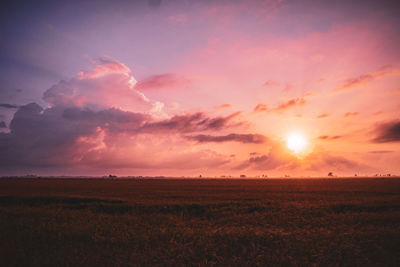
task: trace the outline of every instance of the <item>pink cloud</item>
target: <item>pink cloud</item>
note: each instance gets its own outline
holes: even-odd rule
[[[43,99],[51,105],[68,106],[89,107],[93,109],[108,108],[114,107],[132,111],[136,111],[151,112],[157,105],[160,106],[159,101],[152,101],[141,92],[133,87],[136,83],[135,79],[132,75],[130,69],[122,63],[108,60],[100,60],[99,64],[94,66],[88,71],[79,73],[76,77],[66,81],[61,81],[44,92]]]
[[[334,91],[344,91],[349,90],[355,87],[367,84],[373,81],[384,77],[393,76],[400,76],[400,69],[394,69],[389,66],[384,66],[379,70],[375,72],[367,73],[354,78],[351,78],[347,79],[343,85],[334,89]]]
[[[99,64],[94,66],[91,70],[87,71],[83,71],[78,73],[78,79],[95,79],[106,76],[112,74],[123,74],[127,76],[131,73],[131,70],[125,64],[118,62],[109,60],[101,59],[100,58],[99,62]]]
[[[138,90],[146,90],[159,89],[168,88],[173,89],[185,87],[190,85],[191,81],[188,79],[173,74],[167,73],[168,74],[163,74],[151,76],[145,79],[140,81],[136,84],[134,88]]]
[[[295,106],[301,106],[305,104],[306,102],[307,101],[303,98],[302,97],[298,98],[293,98],[281,103],[275,107],[273,108],[268,108],[268,106],[264,104],[257,104],[253,111],[254,112],[256,113],[265,111],[266,112],[282,112]]]
[[[215,110],[220,110],[232,108],[232,105],[230,104],[222,104],[220,105],[215,107]]]

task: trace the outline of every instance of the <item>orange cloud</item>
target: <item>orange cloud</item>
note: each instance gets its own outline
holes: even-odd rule
[[[268,107],[266,106],[268,105],[263,104],[259,104],[254,108],[253,112],[257,113],[258,112],[269,111]]]
[[[323,113],[323,114],[318,115],[317,118],[325,118],[330,116],[330,114]]]
[[[343,137],[339,135],[333,136],[329,136],[325,135],[323,136],[319,136],[318,139],[323,140],[334,140],[342,138]]]

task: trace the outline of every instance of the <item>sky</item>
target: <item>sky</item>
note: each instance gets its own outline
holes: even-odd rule
[[[400,22],[398,1],[258,0],[224,0],[72,1],[39,1],[5,1],[0,12],[0,175],[77,175],[216,176],[285,176],[326,176],[328,172],[341,176],[350,175],[400,174]],[[287,144],[293,134],[300,137],[305,146],[295,150]]]

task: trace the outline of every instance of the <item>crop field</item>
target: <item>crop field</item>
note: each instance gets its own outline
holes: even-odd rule
[[[231,266],[398,266],[400,259],[400,178],[308,179],[147,179],[0,179],[0,266]]]

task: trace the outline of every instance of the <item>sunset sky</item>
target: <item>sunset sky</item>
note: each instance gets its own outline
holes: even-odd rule
[[[120,175],[209,176],[233,175],[306,176],[326,176],[328,172],[340,175],[400,174],[400,1],[348,1],[274,0],[269,1],[169,0],[117,1],[11,1],[2,6],[0,16],[0,175],[105,175],[110,173]],[[287,146],[288,139],[293,133],[305,139],[305,147],[294,151]]]

